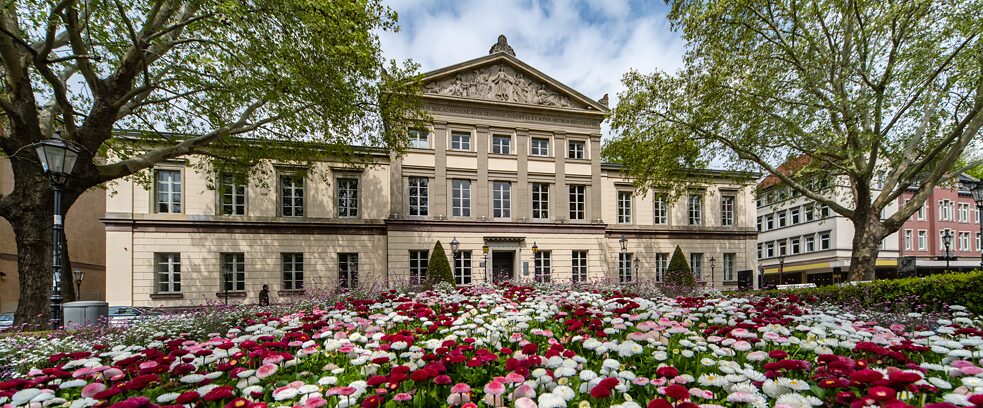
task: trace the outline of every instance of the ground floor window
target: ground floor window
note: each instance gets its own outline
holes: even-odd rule
[[[454,276],[456,285],[470,285],[472,282],[472,257],[471,251],[459,251],[454,254]]]
[[[418,250],[416,251],[410,251],[409,258],[409,271],[410,285],[418,286],[423,284],[426,278],[426,273],[428,266],[429,250]]]
[[[181,266],[180,253],[155,253],[155,264],[157,293],[181,293]]]
[[[702,281],[702,263],[703,257],[702,253],[691,253],[690,258],[690,262],[691,270],[696,281]]]
[[[723,265],[724,281],[730,282],[736,280],[735,275],[735,266],[736,254],[732,253],[724,253],[723,256]]]
[[[304,258],[303,253],[283,253],[282,258],[283,284],[283,289],[288,290],[299,290],[304,288]]]
[[[245,266],[243,253],[222,253],[222,272],[223,290],[228,291],[245,291]]]
[[[587,251],[572,251],[572,282],[576,283],[587,281]]]
[[[338,253],[339,288],[353,289],[358,287],[358,253]]]
[[[632,253],[623,252],[619,253],[618,268],[618,279],[619,283],[629,283],[634,280],[633,271],[633,262]]]
[[[551,251],[540,251],[534,254],[534,278],[536,282],[551,282]]]
[[[669,253],[657,253],[655,259],[655,263],[656,281],[660,283],[663,279],[667,270],[669,261]]]

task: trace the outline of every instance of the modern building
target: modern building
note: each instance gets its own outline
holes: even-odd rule
[[[394,288],[421,283],[436,242],[443,244],[458,286],[491,281],[554,282],[654,282],[660,280],[675,247],[680,245],[700,280],[719,288],[736,288],[739,275],[750,281],[756,268],[753,193],[755,175],[734,176],[711,171],[701,172],[710,182],[673,201],[660,194],[639,195],[617,166],[601,163],[601,124],[608,112],[605,98],[593,100],[517,59],[503,35],[486,56],[424,74],[424,99],[433,119],[432,127],[411,131],[411,147],[403,156],[373,153],[370,166],[352,167],[326,160],[306,169],[289,163],[262,163],[264,177],[242,180],[234,175],[195,170],[201,158],[194,156],[156,166],[148,173],[152,186],[141,185],[136,179],[119,181],[107,195],[108,302],[115,305],[183,306],[223,300],[225,286],[241,301],[253,302],[264,283],[279,297],[343,288]]]
[[[968,270],[981,267],[980,213],[970,191],[979,179],[964,174],[949,185],[935,187],[922,207],[903,225],[899,243],[902,256],[914,258],[913,268],[917,274],[922,276],[948,269],[953,270]],[[900,200],[904,203],[911,199],[916,191],[912,190],[903,194]],[[950,235],[948,252],[943,238]]]
[[[65,218],[65,231],[67,239],[71,270],[80,270],[84,273],[80,295],[80,300],[103,300],[105,295],[105,257],[107,253],[105,245],[105,228],[100,219],[106,211],[106,192],[100,188],[83,193],[68,211]],[[10,225],[6,220],[0,219],[0,313],[15,312],[19,299],[19,284],[17,268],[17,253],[14,233]],[[0,163],[0,195],[6,194],[13,190],[13,174],[9,158],[1,158]],[[64,285],[76,286],[71,282],[63,282]]]

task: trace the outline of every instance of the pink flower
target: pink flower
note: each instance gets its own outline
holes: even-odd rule
[[[305,401],[304,408],[319,408],[325,406],[328,402],[324,398],[317,396],[313,396],[315,397],[310,397]]]
[[[341,387],[338,391],[339,395],[345,396],[349,396],[355,393],[356,389],[355,388],[350,386],[345,386],[347,387]]]
[[[102,383],[92,383],[87,385],[82,389],[81,394],[84,397],[89,398],[93,398],[97,394],[103,391],[105,391],[108,387]]]
[[[409,401],[413,398],[411,394],[405,393],[399,393],[395,395],[394,400],[398,402],[404,402]]]
[[[505,386],[500,382],[496,381],[492,381],[484,387],[484,391],[488,394],[495,396],[502,395],[505,391]]]
[[[80,378],[88,376],[96,372],[94,369],[87,367],[83,367],[76,370],[72,373],[72,377],[75,378]],[[40,375],[40,373],[36,374],[34,375]]]
[[[258,368],[256,372],[256,376],[261,379],[269,377],[277,372],[278,368],[275,364],[264,364]]]
[[[467,384],[463,383],[459,383],[454,385],[451,389],[451,393],[467,393],[471,391],[471,387]]]
[[[520,383],[526,380],[525,379],[522,375],[514,372],[511,372],[505,376],[505,382],[510,384],[515,383]]]
[[[514,407],[519,408],[536,408],[537,406],[536,402],[535,402],[531,399],[527,397],[523,397],[515,401]]]

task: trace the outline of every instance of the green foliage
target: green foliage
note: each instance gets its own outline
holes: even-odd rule
[[[663,282],[668,285],[677,287],[690,288],[695,287],[696,282],[691,270],[680,247],[677,245],[668,265],[667,269],[663,278]]]
[[[976,315],[983,314],[983,291],[979,291],[983,284],[983,270],[976,270],[972,272],[939,274],[921,278],[910,278],[867,282],[843,286],[826,286],[815,288],[788,290],[775,290],[763,292],[762,295],[773,295],[781,293],[792,293],[806,299],[841,304],[859,302],[859,306],[870,308],[895,307],[897,303],[912,311],[941,311],[945,306],[954,305],[963,306]]]
[[[446,255],[441,243],[438,241],[435,246],[428,261],[427,277],[425,286],[430,290],[440,283],[448,283],[453,287],[455,283],[452,271]]]

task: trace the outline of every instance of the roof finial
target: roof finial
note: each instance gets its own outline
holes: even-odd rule
[[[516,55],[513,49],[507,42],[507,37],[503,34],[498,36],[497,43],[492,46],[488,54],[505,53],[515,57]]]
[[[606,107],[608,107],[609,103],[609,97],[607,93],[605,93],[598,101],[598,103]]]

